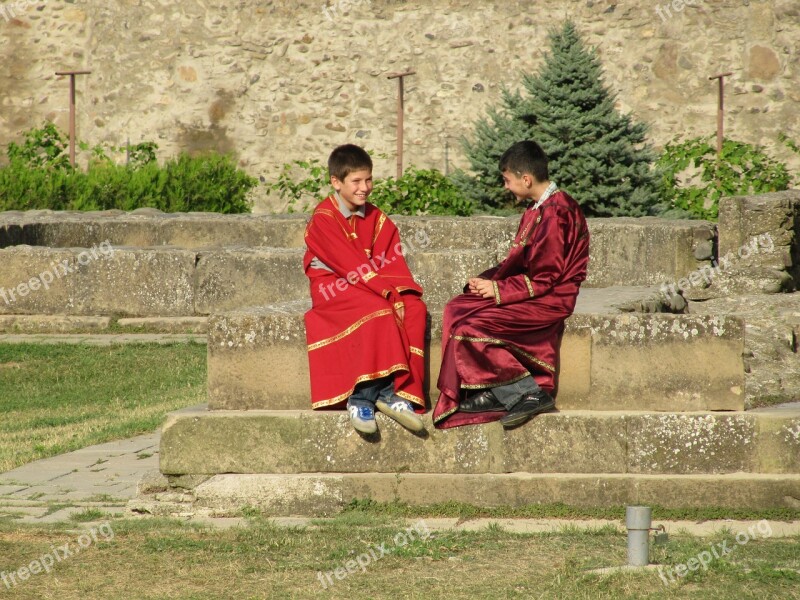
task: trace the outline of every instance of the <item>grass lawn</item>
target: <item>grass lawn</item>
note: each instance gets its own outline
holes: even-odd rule
[[[158,519],[111,519],[107,525],[94,524],[96,541],[74,525],[24,526],[0,520],[0,571],[17,574],[16,584],[0,582],[0,596],[10,593],[15,599],[225,599],[344,598],[348,600],[386,598],[452,599],[541,598],[576,599],[618,598],[800,598],[800,539],[755,538],[739,546],[732,531],[708,539],[674,534],[667,545],[654,547],[652,561],[673,568],[726,541],[733,549],[729,554],[666,584],[656,571],[593,573],[592,569],[623,565],[626,559],[626,536],[610,527],[585,532],[567,528],[555,534],[516,534],[493,525],[480,531],[432,531],[423,520],[404,521],[352,511],[310,527],[285,529],[256,518],[247,527],[224,530],[206,529],[179,521]],[[82,540],[86,548],[55,562],[49,572],[39,572],[20,582],[19,570],[62,547],[77,551]]]
[[[170,344],[125,344],[110,346],[27,344],[0,344],[0,473],[32,461],[79,449],[91,445],[154,431],[169,411],[205,402],[206,345],[193,343]]]

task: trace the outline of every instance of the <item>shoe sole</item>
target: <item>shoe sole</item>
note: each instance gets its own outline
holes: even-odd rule
[[[361,422],[350,421],[356,431],[366,434],[371,434],[377,432],[377,426],[375,421],[369,421],[368,424]]]
[[[513,427],[524,423],[537,415],[551,410],[555,408],[555,402],[551,402],[546,405],[541,406],[532,412],[519,415],[511,419],[507,419],[507,417],[503,417],[501,420],[502,427]]]
[[[404,411],[394,411],[388,405],[381,402],[376,402],[376,408],[382,413],[391,418],[407,429],[414,432],[418,432],[424,430],[424,424],[415,414],[411,414]]]

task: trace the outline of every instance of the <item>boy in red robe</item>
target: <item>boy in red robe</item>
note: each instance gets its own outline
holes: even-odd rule
[[[512,145],[501,158],[500,167],[506,187],[517,199],[528,203],[509,254],[499,265],[469,280],[462,294],[452,299],[444,310],[442,339],[442,363],[438,384],[440,394],[432,419],[438,429],[500,420],[504,427],[518,426],[537,414],[553,409],[560,341],[565,319],[572,314],[581,283],[585,280],[589,254],[589,234],[586,221],[578,204],[572,198],[549,181],[547,157],[539,145],[530,140]]]
[[[385,214],[367,200],[372,190],[372,160],[363,148],[349,144],[335,148],[328,159],[330,182],[336,192],[315,207],[305,232],[304,270],[310,281],[312,308],[305,315],[313,409],[347,407],[354,428],[367,435],[376,431],[375,408],[413,431],[421,431],[424,427],[414,408],[424,412],[423,380],[426,307],[421,299],[422,289],[414,280],[405,261],[397,227]]]

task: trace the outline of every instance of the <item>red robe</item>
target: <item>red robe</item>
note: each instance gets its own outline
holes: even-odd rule
[[[435,427],[442,428],[489,422],[500,418],[504,412],[458,413],[462,390],[477,390],[513,383],[532,373],[541,388],[555,394],[560,340],[566,318],[572,314],[581,283],[585,280],[589,254],[589,234],[586,221],[578,204],[566,193],[558,191],[535,209],[528,208],[523,215],[511,249],[503,262],[478,276],[493,281],[494,298],[485,299],[476,294],[464,293],[452,299],[445,308],[442,329],[442,364],[438,382],[440,394],[433,416]]]
[[[422,289],[414,280],[405,261],[397,227],[385,214],[369,202],[365,206],[365,216],[343,217],[335,197],[331,195],[316,207],[305,231],[306,253],[304,259],[304,271],[309,278],[312,307],[305,315],[305,321],[311,381],[312,408],[343,408],[356,384],[395,374],[395,393],[423,410],[425,405],[423,391],[426,308],[421,298]],[[334,272],[312,266],[314,256]],[[404,311],[403,321],[399,320],[397,309],[402,306]]]

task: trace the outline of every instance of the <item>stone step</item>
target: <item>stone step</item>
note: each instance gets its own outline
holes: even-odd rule
[[[346,411],[209,411],[203,406],[170,413],[163,424],[160,448],[160,471],[166,475],[264,474],[365,473],[418,473],[472,475],[520,473],[533,474],[710,475],[745,473],[800,476],[800,404],[784,411],[758,411],[723,413],[698,412],[686,413],[564,411],[539,415],[523,426],[506,431],[498,422],[443,430],[433,429],[429,412],[424,418],[426,433],[415,436],[384,415],[378,413],[378,433],[366,437],[353,430]]]
[[[737,317],[658,314],[618,314],[602,313],[575,313],[567,322],[561,348],[561,364],[557,405],[562,409],[605,410],[744,410],[743,321]],[[310,407],[310,385],[303,313],[310,307],[306,301],[212,315],[208,327],[208,401],[211,409],[305,409]],[[426,344],[426,392],[434,401],[441,358],[441,312],[431,311],[430,340]],[[579,297],[585,310],[612,311],[602,300],[608,290],[585,289]]]
[[[628,505],[643,505],[677,509],[718,507],[726,509],[800,508],[800,475],[731,474],[727,475],[684,475],[521,473],[460,475],[453,474],[389,473],[316,473],[312,474],[290,474],[216,475],[195,487],[189,494],[195,507],[208,509],[217,514],[238,514],[244,508],[256,508],[272,516],[328,516],[339,512],[353,501],[370,499],[379,502],[396,502],[419,506],[447,503],[460,503],[483,507],[519,507],[536,504],[562,504],[578,507],[618,507]]]
[[[198,250],[226,247],[302,248],[306,215],[219,215],[204,213],[166,214],[150,209],[141,209],[130,214],[117,211],[80,213],[47,211],[7,212],[0,214],[0,248],[25,245],[41,247],[86,249],[106,243],[116,248],[172,247],[184,250]],[[710,262],[716,230],[713,224],[701,221],[680,221],[652,218],[589,219],[592,242],[592,258],[587,285],[598,287],[621,285],[655,285],[674,282]],[[516,231],[519,216],[506,217],[394,217],[408,253],[440,252],[457,257],[462,250],[481,250],[496,258],[503,258]],[[21,283],[36,275],[38,270],[13,283]]]

